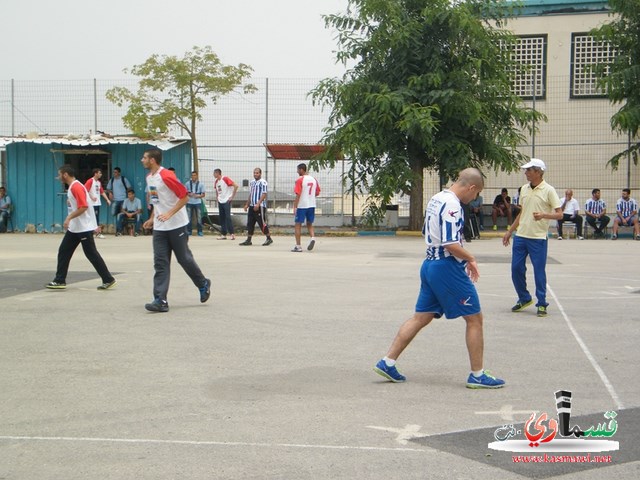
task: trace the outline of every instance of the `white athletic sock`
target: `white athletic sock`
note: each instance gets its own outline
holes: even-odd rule
[[[471,372],[474,377],[481,377],[485,371],[482,369],[478,371],[473,371]]]
[[[396,364],[396,360],[391,359],[385,356],[383,359],[386,365],[390,367],[394,366]]]

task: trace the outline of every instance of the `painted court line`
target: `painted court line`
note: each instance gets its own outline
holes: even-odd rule
[[[624,409],[624,406],[611,383],[603,370],[593,356],[573,325],[550,285],[546,284],[549,292],[555,301],[561,314],[562,314],[569,329],[585,355],[601,379],[610,395],[616,404],[616,408],[620,410]]]
[[[142,444],[173,445],[212,446],[237,447],[289,448],[297,449],[351,450],[384,452],[416,452],[425,453],[429,450],[414,448],[394,448],[367,446],[333,445],[301,444],[273,443],[247,442],[198,441],[178,440],[146,439],[94,438],[96,437],[61,437],[25,436],[0,436],[0,441],[22,441],[71,442],[80,442]]]

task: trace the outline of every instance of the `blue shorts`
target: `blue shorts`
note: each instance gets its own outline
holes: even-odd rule
[[[309,208],[296,208],[295,223],[313,223],[315,218],[315,207]]]
[[[622,218],[618,215],[617,217],[621,226],[633,226],[634,220],[635,222],[636,215],[634,215],[630,217],[628,222],[627,222]]]
[[[415,309],[419,313],[434,313],[436,318],[441,317],[443,313],[449,319],[476,314],[481,311],[479,299],[476,289],[466,272],[465,265],[452,257],[439,260],[424,260],[420,272],[421,286]]]

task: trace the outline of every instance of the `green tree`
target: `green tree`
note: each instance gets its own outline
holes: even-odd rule
[[[128,105],[128,109],[123,119],[124,124],[135,134],[144,137],[154,137],[158,131],[165,132],[169,126],[175,125],[184,130],[192,140],[194,170],[198,172],[197,124],[202,118],[201,112],[207,105],[209,100],[215,104],[220,97],[237,89],[251,74],[252,68],[244,63],[237,66],[223,65],[210,47],[194,47],[181,58],[175,56],[153,55],[143,63],[125,71],[141,78],[137,93],[123,87],[115,87],[107,91],[106,98],[119,106]],[[257,90],[253,84],[244,84],[241,89],[246,93],[251,93]]]
[[[614,169],[618,168],[619,160],[629,155],[637,166],[640,147],[638,136],[640,128],[640,0],[609,0],[609,5],[616,18],[591,32],[607,40],[616,50],[616,56],[612,64],[605,66],[600,65],[595,67],[599,74],[603,74],[601,84],[613,104],[623,104],[611,119],[611,125],[613,130],[620,133],[626,133],[634,140],[628,148],[612,157],[608,163]],[[602,68],[609,69],[608,75]]]
[[[509,48],[515,40],[502,26],[507,12],[504,1],[492,0],[350,0],[346,14],[324,16],[326,25],[336,30],[339,47],[336,60],[353,65],[341,79],[324,79],[310,92],[315,103],[332,109],[323,142],[328,147],[318,163],[331,166],[340,153],[353,160],[350,189],[369,192],[368,216],[374,221],[383,215],[383,206],[397,193],[410,194],[410,229],[421,229],[423,216],[423,170],[438,172],[443,183],[454,177],[462,168],[472,166],[512,171],[523,157],[515,148],[524,141],[523,132],[543,116],[527,108],[511,91],[511,74],[520,67],[510,59]]]

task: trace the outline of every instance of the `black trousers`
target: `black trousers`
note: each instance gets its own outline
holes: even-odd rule
[[[113,282],[114,278],[109,271],[103,259],[97,250],[92,231],[77,233],[73,233],[68,230],[65,234],[59,247],[56,273],[54,282],[65,283],[71,259],[78,245],[82,245],[83,251],[85,255],[102,279],[103,283],[108,283]]]
[[[562,230],[564,222],[575,222],[577,231],[577,236],[582,236],[582,232],[583,220],[582,216],[578,215],[572,216],[568,214],[563,214],[563,218],[560,220],[558,220],[557,228],[558,230],[558,235],[561,236],[563,235],[563,230]]]
[[[266,212],[263,205],[261,205],[258,210],[254,210],[254,206],[249,206],[248,210],[247,223],[248,236],[250,237],[253,236],[256,222],[259,226],[264,235],[268,237],[270,236],[268,225],[266,223]]]
[[[610,221],[610,217],[604,215],[598,219],[593,218],[595,217],[587,216],[586,219],[588,224],[594,229],[596,234],[603,234],[605,229]],[[599,222],[599,227],[597,226]]]

